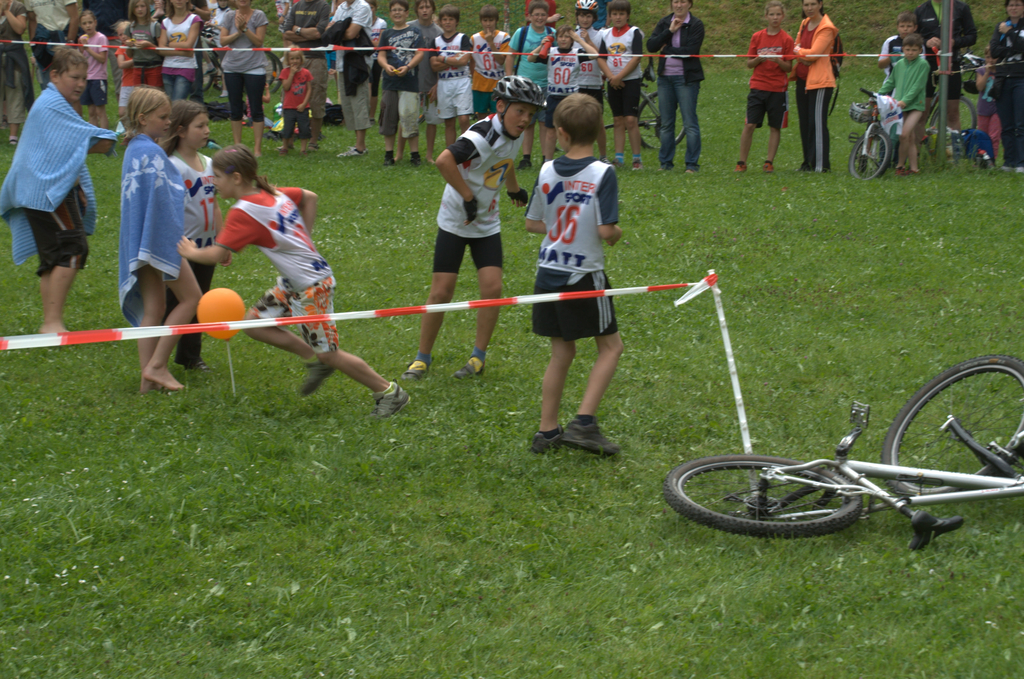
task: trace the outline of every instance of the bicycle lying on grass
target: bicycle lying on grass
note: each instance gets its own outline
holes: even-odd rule
[[[678,466],[667,475],[663,489],[666,502],[685,517],[715,529],[748,536],[795,538],[823,535],[840,531],[873,512],[892,508],[910,519],[914,535],[909,546],[912,550],[923,548],[936,536],[962,527],[962,516],[939,519],[918,508],[929,505],[1024,496],[1024,362],[1011,356],[983,356],[958,364],[931,380],[908,401],[887,431],[880,464],[849,460],[849,452],[869,421],[869,407],[855,402],[851,411],[852,430],[837,446],[834,459],[820,459],[805,463],[782,458],[753,455],[727,455],[701,458]],[[868,478],[884,479],[892,490],[885,490]],[[985,446],[978,441],[995,437]],[[901,461],[922,466],[901,466]]]

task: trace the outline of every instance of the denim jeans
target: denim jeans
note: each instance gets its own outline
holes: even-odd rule
[[[188,99],[193,83],[184,76],[164,73],[162,77],[165,92],[169,98],[173,101]]]
[[[658,96],[661,121],[659,160],[660,166],[672,168],[675,154],[675,129],[676,109],[680,111],[685,131],[685,140],[686,144],[685,161],[686,168],[695,171],[699,170],[699,160],[701,149],[700,130],[696,112],[700,81],[687,84],[684,76],[662,76],[658,77]]]
[[[1000,97],[996,102],[998,114],[1002,125],[1002,140],[1004,151],[1004,166],[1013,167],[1024,167],[1024,78],[1007,78],[1004,83]]]

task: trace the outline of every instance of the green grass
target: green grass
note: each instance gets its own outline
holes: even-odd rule
[[[1024,657],[1017,563],[1024,545],[1020,502],[978,503],[935,512],[966,515],[968,525],[916,554],[906,551],[910,528],[898,515],[878,514],[840,534],[807,541],[757,541],[707,530],[676,516],[660,497],[664,475],[683,460],[741,450],[729,379],[710,294],[674,309],[670,292],[616,300],[626,352],[600,412],[602,428],[625,449],[614,461],[566,451],[538,458],[527,451],[539,418],[540,379],[550,352],[529,330],[529,309],[503,310],[484,379],[459,383],[448,376],[466,360],[474,334],[471,314],[448,314],[428,380],[410,387],[413,401],[399,417],[381,423],[365,418],[372,404],[364,389],[336,375],[308,400],[295,395],[303,373],[300,361],[240,336],[231,342],[239,394],[232,396],[223,342],[203,341],[211,375],[177,373],[189,386],[183,394],[139,396],[135,346],[123,343],[1,353],[0,363],[0,675],[7,677],[784,677],[987,677],[1019,675]],[[785,132],[776,175],[733,174],[749,73],[725,69],[709,76],[699,99],[704,149],[701,175],[620,172],[623,241],[608,252],[607,269],[616,287],[697,280],[713,267],[718,273],[757,453],[800,458],[828,455],[845,430],[850,400],[871,402],[875,421],[854,452],[859,459],[875,460],[888,422],[919,385],[947,366],[978,354],[1020,353],[1020,181],[1016,176],[958,168],[909,179],[853,180],[845,171],[850,93],[881,80],[875,68],[853,68],[843,78],[841,103],[832,119],[832,175],[792,173],[801,156],[795,126]],[[316,158],[265,158],[262,168],[275,183],[314,189],[323,201],[314,237],[338,277],[338,311],[417,304],[425,301],[441,180],[433,168],[381,168],[383,141],[370,134],[370,158],[335,160],[353,136],[332,127]],[[71,329],[123,327],[116,291],[119,160],[90,158],[101,214],[88,265],[72,289],[66,320]],[[399,374],[416,349],[417,317],[347,323],[339,327],[343,345],[389,377]],[[41,320],[34,264],[14,267],[6,260],[0,335],[33,333]],[[538,240],[522,229],[523,213],[503,202],[506,292],[530,293]],[[254,249],[217,272],[214,282],[253,300],[274,281],[271,264]],[[583,342],[562,405],[566,420],[580,399],[595,349]],[[469,263],[456,299],[476,298]],[[768,138],[759,132],[751,159],[759,162]],[[222,144],[231,134],[221,122],[213,133]],[[9,234],[0,229],[0,251],[9,252]]]

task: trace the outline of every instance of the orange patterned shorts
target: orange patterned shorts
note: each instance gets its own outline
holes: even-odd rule
[[[250,314],[257,318],[281,318],[333,314],[333,294],[335,286],[335,278],[330,276],[299,292],[292,291],[280,276],[277,280],[277,285],[266,292],[251,308]],[[304,324],[299,325],[303,339],[316,353],[326,353],[338,350],[338,337],[335,322],[330,321]]]

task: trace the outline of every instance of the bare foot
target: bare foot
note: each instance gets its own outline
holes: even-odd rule
[[[40,334],[51,333],[59,333],[68,332],[66,328],[63,324],[64,323],[50,324],[45,323],[40,327],[39,332]]]
[[[400,155],[396,155],[394,158],[395,162],[397,163],[401,161],[402,160],[402,156]]]
[[[140,394],[145,394],[151,391],[159,390],[163,388],[158,384],[149,380],[142,378],[140,382]]]
[[[434,159],[432,157],[428,156],[427,155],[426,159],[426,163],[430,165],[434,165],[435,163]]]
[[[147,366],[142,373],[143,380],[151,381],[164,388],[171,391],[176,391],[184,389],[184,385],[177,381],[167,368],[166,366],[160,366],[155,368],[151,366]]]

